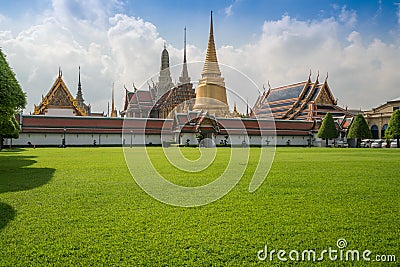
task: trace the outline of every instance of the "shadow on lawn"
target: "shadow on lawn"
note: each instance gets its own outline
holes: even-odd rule
[[[36,161],[34,156],[27,156],[14,155],[10,156],[6,156],[0,157],[0,193],[9,192],[13,192],[32,189],[43,185],[50,181],[53,176],[55,169],[49,168],[41,168],[27,167],[37,162]]]
[[[5,203],[0,202],[0,230],[4,228],[7,225],[9,221],[13,220],[15,215],[15,211],[13,207]]]
[[[54,174],[55,169],[50,168],[43,168],[27,167],[36,163],[35,156],[25,156],[12,153],[7,154],[9,155],[1,155],[0,160],[0,193],[15,192],[26,190],[30,190],[42,186],[50,181]],[[8,222],[14,218],[15,212],[14,208],[5,203],[0,202],[0,230],[6,226]]]

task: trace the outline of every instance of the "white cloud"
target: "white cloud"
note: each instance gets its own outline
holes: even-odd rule
[[[82,80],[85,99],[93,105],[95,110],[106,110],[100,106],[106,107],[106,101],[104,101],[104,92],[111,90],[112,76],[112,61],[108,53],[109,49],[106,43],[104,44],[96,41],[102,40],[107,40],[105,33],[103,38],[98,38],[100,30],[92,27],[88,24],[77,31],[70,25],[74,25],[74,21],[61,23],[55,16],[49,16],[39,24],[30,27],[13,36],[10,32],[0,33],[0,37],[2,40],[4,52],[8,55],[8,60],[14,69],[23,88],[27,92],[28,100],[27,111],[33,111],[33,104],[37,104],[42,100],[40,96],[47,93],[54,81],[58,73],[58,67],[61,66],[63,70],[63,77],[72,94],[76,94],[78,71],[78,66],[81,65],[82,69]],[[97,40],[92,38],[97,35]]]
[[[123,6],[122,2],[118,0],[88,0],[84,1],[74,0],[52,0],[52,8],[51,12],[57,16],[57,18],[68,23],[71,19],[76,20],[89,22],[98,26],[103,26],[108,23],[108,18],[116,11],[120,10]]]
[[[350,27],[354,27],[357,21],[357,13],[353,10],[348,10],[346,6],[343,6],[339,15],[339,18],[340,22],[344,23],[348,26]]]
[[[228,17],[232,15],[233,15],[233,9],[232,11],[233,5],[232,3],[231,5],[227,6],[229,7],[226,7],[224,11],[225,11],[225,15]]]
[[[158,70],[159,62],[159,56],[165,41],[159,35],[155,26],[148,22],[125,15],[118,14],[110,19],[111,26],[107,33],[112,56],[116,65],[115,78],[130,87],[133,81],[137,87],[143,83]]]

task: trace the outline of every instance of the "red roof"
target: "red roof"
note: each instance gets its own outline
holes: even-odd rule
[[[22,132],[25,133],[42,132],[51,133],[60,133],[64,132],[64,128],[68,133],[116,133],[129,132],[131,131],[135,133],[149,133],[158,134],[162,132],[171,132],[173,120],[155,119],[127,118],[89,117],[57,117],[49,116],[27,115],[22,115]]]
[[[169,119],[119,118],[97,117],[59,117],[36,115],[22,115],[22,133],[63,133],[65,131],[69,133],[126,133],[126,132],[155,134],[166,133],[172,133],[173,127],[173,120]],[[209,130],[217,131],[219,127],[220,134],[228,134],[272,135],[276,132],[279,135],[308,135],[314,125],[314,121],[281,120],[229,118],[216,118],[217,127],[207,123],[203,125],[201,120],[195,120],[189,125],[187,115],[181,114],[177,114],[176,119],[183,123],[179,124],[180,132],[187,132],[194,133],[198,131]]]
[[[151,96],[150,91],[141,90],[137,90],[136,92],[138,100],[139,100],[140,103],[142,101],[147,102],[151,102],[152,104],[152,100]]]

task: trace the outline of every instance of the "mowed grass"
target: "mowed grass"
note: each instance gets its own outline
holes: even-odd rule
[[[79,266],[96,265],[189,266],[238,266],[295,264],[295,262],[279,262],[275,254],[273,262],[257,260],[257,252],[267,245],[270,250],[316,250],[318,254],[324,249],[337,249],[336,242],[339,238],[345,238],[348,243],[347,249],[372,250],[372,257],[378,254],[397,255],[397,265],[400,260],[400,149],[356,149],[278,148],[270,173],[260,188],[255,193],[249,193],[248,188],[259,152],[257,148],[252,149],[249,166],[240,182],[229,194],[217,201],[205,206],[190,208],[175,207],[158,202],[141,190],[128,171],[121,148],[40,148],[0,152],[0,266],[66,265]],[[161,171],[175,182],[187,185],[196,184],[202,175],[193,176],[184,173],[164,162],[161,148],[149,148],[149,153]],[[375,262],[345,262],[331,261],[325,256],[325,261],[317,263],[322,266],[369,265]],[[223,148],[218,150],[217,163],[228,157],[231,149]],[[195,148],[183,148],[186,155],[198,153]],[[211,174],[206,172],[203,179],[212,179]],[[217,164],[223,169],[227,164]],[[306,261],[302,265],[312,264]]]

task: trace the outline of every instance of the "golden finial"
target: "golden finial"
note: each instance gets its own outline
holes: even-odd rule
[[[202,76],[209,74],[207,73],[212,73],[213,75],[217,74],[219,77],[220,73],[220,70],[218,64],[214,39],[213,28],[213,23],[212,12],[211,10],[210,27],[209,36],[206,54],[206,57],[204,67],[202,72]]]

